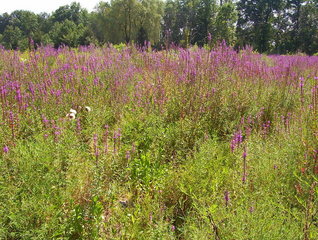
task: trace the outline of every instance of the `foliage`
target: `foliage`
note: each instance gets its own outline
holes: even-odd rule
[[[225,40],[227,44],[232,45],[234,45],[236,41],[235,31],[235,27],[237,20],[237,13],[235,9],[235,5],[233,3],[229,2],[224,4],[219,8],[214,24],[212,24],[212,30],[211,30],[213,37],[213,42],[217,41],[222,42],[220,41]]]

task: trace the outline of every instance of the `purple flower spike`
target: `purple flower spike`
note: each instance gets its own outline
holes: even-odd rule
[[[242,178],[242,182],[245,183],[246,181],[246,175],[244,174]]]
[[[9,148],[6,144],[3,148],[3,151],[6,155],[9,151]]]
[[[211,33],[208,33],[208,41],[211,41],[212,40],[212,36]]]
[[[301,77],[298,79],[300,80],[299,85],[302,89],[304,86],[304,79],[305,78]]]

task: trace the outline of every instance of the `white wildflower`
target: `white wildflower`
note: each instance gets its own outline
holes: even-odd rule
[[[71,108],[70,111],[71,114],[72,112],[75,116],[77,113],[77,111],[76,110]]]
[[[92,109],[88,106],[85,106],[85,110],[88,112],[92,111],[90,110]]]
[[[76,116],[74,112],[70,112],[72,113],[68,113],[66,116],[66,118],[71,119],[69,120],[74,120]]]

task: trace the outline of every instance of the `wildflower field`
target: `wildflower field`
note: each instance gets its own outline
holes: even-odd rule
[[[198,239],[234,240],[243,239],[287,239],[318,239],[318,57],[301,55],[283,56],[265,56],[248,49],[237,52],[223,44],[211,50],[202,48],[176,49],[158,52],[127,47],[119,50],[113,47],[81,47],[77,49],[43,47],[30,52],[0,50],[0,220],[0,239]]]

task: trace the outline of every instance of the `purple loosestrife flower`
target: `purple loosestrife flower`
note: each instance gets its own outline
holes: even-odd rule
[[[6,155],[9,151],[9,148],[6,144],[3,148],[3,151]]]
[[[54,138],[54,141],[57,142],[59,137],[61,134],[61,128],[56,125],[55,120],[51,120],[51,125]]]
[[[16,99],[21,105],[22,101],[22,97],[20,88],[16,88]]]
[[[300,77],[299,80],[299,87],[302,89],[304,86],[304,77]]]
[[[60,132],[59,128],[55,128],[58,129],[54,131],[54,141],[57,142],[58,142],[59,137],[61,134],[61,130]]]
[[[264,137],[269,134],[271,123],[270,121],[266,121],[268,122],[263,123],[262,127],[263,137]]]
[[[56,131],[53,133],[57,136],[61,135],[61,131]]]
[[[49,126],[49,122],[50,122],[43,114],[42,116],[42,122],[45,128],[48,128]]]
[[[208,33],[208,41],[210,42],[212,40],[212,36],[211,33]]]
[[[12,111],[9,111],[9,116],[10,124],[14,124],[14,115]]]
[[[5,85],[0,87],[0,92],[3,99],[5,99],[6,96],[8,91],[7,90]]]
[[[243,138],[242,133],[240,130],[237,134],[237,142],[239,146],[243,141]]]
[[[28,89],[32,96],[36,95],[35,94],[34,85],[32,82],[29,82],[28,87]]]
[[[242,155],[243,159],[246,159],[247,155],[246,151],[245,149]]]
[[[243,174],[242,181],[244,184],[246,181],[246,176],[247,175]]]
[[[234,139],[232,139],[231,142],[230,146],[231,152],[234,152],[236,145],[236,143]]]
[[[243,141],[242,131],[237,131],[239,132],[236,132],[232,138],[230,146],[232,152],[234,152],[235,149],[240,146]]]
[[[99,78],[97,76],[95,79],[94,77],[93,83],[95,86],[99,85]]]

